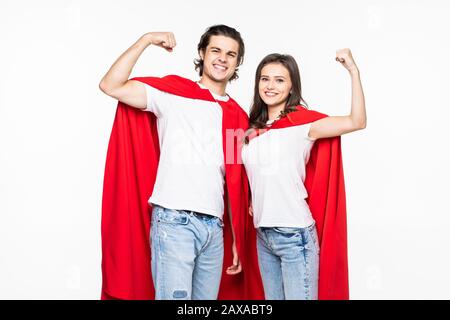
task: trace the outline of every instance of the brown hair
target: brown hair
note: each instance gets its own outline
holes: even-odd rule
[[[198,52],[202,51],[204,52],[209,44],[211,36],[216,36],[220,35],[228,37],[233,39],[238,42],[239,46],[238,54],[237,59],[237,66],[234,73],[229,81],[233,80],[238,79],[238,68],[243,62],[244,58],[245,48],[243,40],[239,32],[235,29],[225,25],[216,25],[209,27],[201,37],[197,47]],[[194,60],[195,70],[198,71],[200,76],[204,75],[203,74],[203,60],[200,58]]]
[[[295,60],[291,55],[274,53],[266,56],[259,64],[256,71],[253,102],[250,110],[249,121],[251,128],[265,128],[268,120],[268,113],[267,106],[259,95],[259,83],[263,67],[272,63],[277,63],[283,65],[288,70],[292,84],[292,88],[287,100],[284,111],[282,113],[282,117],[290,112],[295,111],[297,106],[301,105],[307,109],[307,104],[302,97],[300,74],[298,66]]]

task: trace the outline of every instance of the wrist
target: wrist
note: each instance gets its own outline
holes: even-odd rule
[[[356,65],[348,69],[349,72],[351,76],[355,76],[359,75],[359,70]]]
[[[147,46],[148,46],[153,44],[153,39],[151,34],[149,33],[147,33],[143,35],[140,40]]]

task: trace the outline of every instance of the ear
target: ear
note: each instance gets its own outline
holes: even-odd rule
[[[201,59],[202,60],[204,60],[204,50],[199,50],[198,52]]]

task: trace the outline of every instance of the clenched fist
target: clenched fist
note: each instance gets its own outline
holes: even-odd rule
[[[348,71],[358,70],[355,62],[352,56],[350,49],[346,48],[342,49],[340,49],[336,51],[336,61],[340,62]]]
[[[171,32],[150,32],[146,34],[145,33],[144,37],[148,38],[152,44],[163,48],[170,52],[172,52],[174,47],[176,46],[176,42],[174,34]]]

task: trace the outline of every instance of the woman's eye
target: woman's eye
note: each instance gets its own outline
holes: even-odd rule
[[[277,79],[277,83],[283,83],[284,81],[285,80],[279,79]]]

